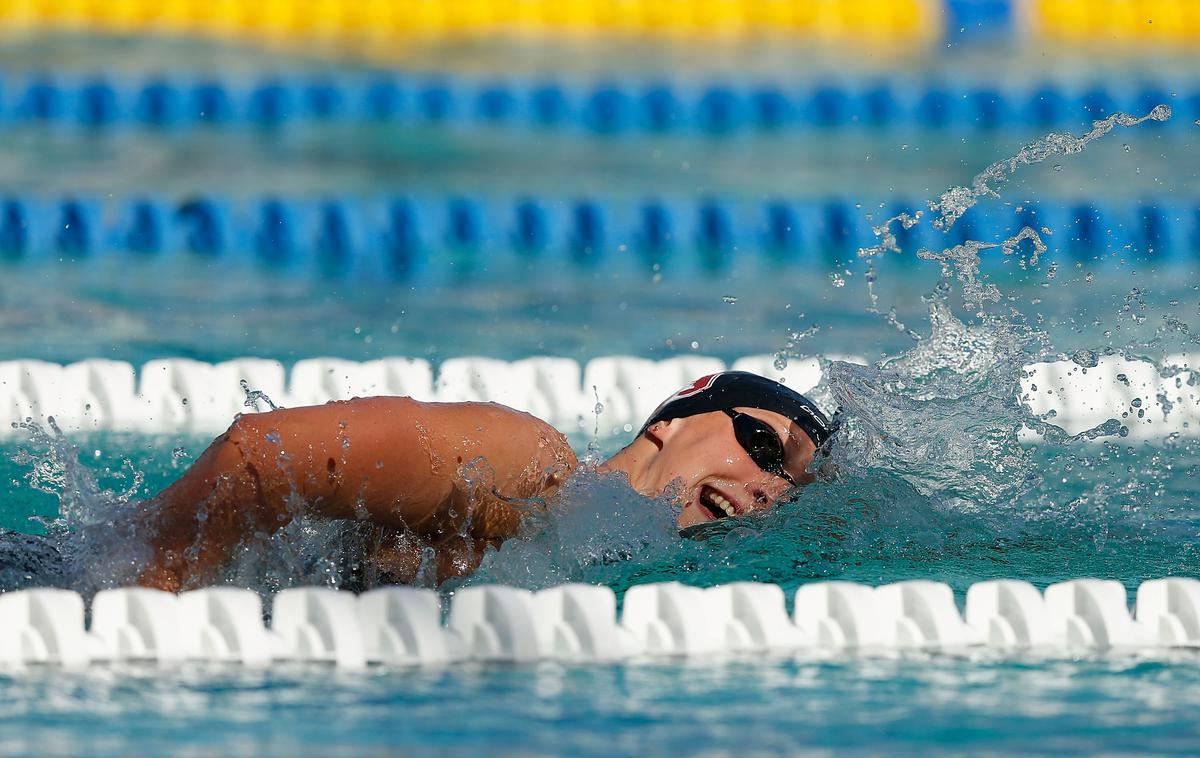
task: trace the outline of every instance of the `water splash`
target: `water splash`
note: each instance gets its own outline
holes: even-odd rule
[[[266,410],[259,405],[264,404],[269,410],[277,410],[283,407],[278,405],[269,397],[265,391],[250,389],[248,381],[244,378],[239,380],[239,384],[245,395],[245,399],[243,406],[256,412]]]
[[[917,258],[941,262],[943,278],[949,278],[952,273],[956,275],[961,285],[961,293],[966,307],[975,310],[977,315],[982,315],[981,310],[984,304],[999,302],[1002,296],[997,285],[984,283],[980,277],[981,251],[999,248],[1004,256],[1013,256],[1023,241],[1029,241],[1033,249],[1029,256],[1029,266],[1036,266],[1039,257],[1048,249],[1036,230],[1026,226],[1015,235],[999,243],[980,242],[971,240],[938,252],[922,249],[917,252]]]
[[[489,552],[477,573],[469,579],[471,583],[496,582],[531,588],[538,588],[571,581],[617,580],[623,576],[628,582],[631,569],[672,560],[679,554],[680,544],[676,523],[679,507],[673,503],[669,492],[659,499],[646,498],[634,492],[623,474],[600,474],[592,466],[583,466],[567,483],[556,497],[553,508],[533,515],[524,522],[522,536],[504,543],[499,550]]]
[[[1144,116],[1136,117],[1123,113],[1116,113],[1104,119],[1093,122],[1091,130],[1080,136],[1064,133],[1051,133],[1023,147],[1012,157],[992,164],[974,177],[970,187],[953,187],[942,194],[938,200],[929,202],[929,209],[937,215],[933,222],[935,227],[944,231],[950,229],[962,215],[984,197],[1000,198],[999,189],[1020,167],[1040,163],[1052,157],[1080,154],[1089,143],[1106,135],[1118,126],[1131,127],[1150,121],[1163,122],[1172,116],[1171,106],[1161,103]]]
[[[31,488],[55,495],[59,502],[59,518],[43,522],[61,558],[52,568],[55,576],[49,579],[89,594],[101,589],[131,584],[149,557],[149,551],[137,531],[137,515],[141,506],[135,499],[142,487],[144,477],[127,458],[121,471],[106,471],[117,486],[106,488],[98,483],[95,472],[80,461],[79,449],[68,440],[51,417],[46,428],[29,419],[17,426],[28,434],[32,450],[22,450],[13,456],[14,463],[28,467],[25,480]]]

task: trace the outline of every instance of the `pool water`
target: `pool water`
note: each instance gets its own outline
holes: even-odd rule
[[[383,756],[401,752],[440,755],[604,756],[679,753],[700,755],[859,754],[1024,754],[1103,753],[1111,755],[1191,754],[1199,736],[1194,716],[1200,684],[1195,655],[1179,654],[1163,659],[1123,658],[1065,661],[960,659],[934,656],[897,659],[711,663],[634,666],[462,667],[349,676],[318,670],[134,672],[36,675],[1,681],[0,750],[8,754],[120,756],[133,745],[150,753],[208,755]]]
[[[1051,256],[1031,266],[1027,246],[1016,256],[986,254],[981,271],[1001,290],[997,301],[965,307],[961,279],[911,250],[880,257],[872,274],[857,256],[833,252],[802,263],[776,263],[748,248],[721,271],[584,268],[507,263],[455,277],[402,282],[312,277],[229,258],[0,262],[0,360],[112,358],[136,363],[175,355],[214,361],[249,355],[291,362],[320,355],[362,360],[398,355],[426,358],[564,356],[581,361],[603,356],[860,354],[879,366],[831,365],[817,396],[851,412],[836,479],[770,511],[680,541],[670,503],[638,497],[619,481],[585,470],[529,533],[487,556],[474,580],[540,588],[568,581],[601,583],[621,592],[633,584],[671,579],[704,586],[739,580],[776,582],[789,592],[812,580],[839,578],[875,584],[917,578],[947,582],[960,596],[976,580],[1016,577],[1039,585],[1085,576],[1118,579],[1131,591],[1145,578],[1197,575],[1199,441],[1186,437],[1131,444],[1117,434],[1091,441],[1019,442],[1017,429],[1038,423],[1014,401],[1021,365],[1083,349],[1151,358],[1192,350],[1198,301],[1194,259],[1153,262],[1121,249],[1081,263]],[[0,754],[357,755],[419,753],[553,755],[857,753],[1196,753],[1200,662],[1193,650],[1164,654],[1055,658],[930,655],[658,662],[600,666],[462,666],[349,674],[302,665],[255,672],[223,668],[47,670],[0,674]],[[871,198],[901,194],[932,199],[1036,135],[1019,133],[842,135],[819,141],[785,134],[746,142],[637,138],[597,141],[570,135],[439,134],[307,129],[276,136],[114,133],[81,144],[76,135],[16,129],[0,151],[0,178],[9,186],[48,192],[185,194],[222,185],[230,195],[256,195],[286,185],[299,194],[421,190],[641,196],[647,190],[684,195],[846,194],[871,211]],[[210,440],[189,436],[97,435],[61,440],[42,435],[0,442],[0,528],[58,535],[74,553],[70,583],[87,592],[126,580],[135,554],[105,539],[114,518],[178,476]],[[1077,155],[1029,167],[1005,186],[999,204],[1083,194],[1121,203],[1150,194],[1195,198],[1194,130],[1122,129]],[[286,586],[341,583],[342,526],[301,521],[248,548],[228,578],[267,594]],[[575,450],[610,455],[626,440],[573,435]],[[459,49],[452,59],[466,69],[493,56]]]

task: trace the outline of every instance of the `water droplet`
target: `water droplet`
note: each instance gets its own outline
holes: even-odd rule
[[[736,304],[738,300],[737,296],[731,295],[722,295],[722,301],[727,304]]]
[[[1053,166],[1053,170],[1057,172],[1061,172],[1063,170],[1063,166],[1060,164],[1056,164]]]
[[[692,341],[690,344],[691,349],[695,350],[699,350],[700,345],[698,341]]]
[[[594,406],[593,411],[594,415],[600,416],[604,411],[604,407],[603,403],[597,402]]]
[[[1128,144],[1124,144],[1123,147],[1124,152],[1131,152],[1131,146]]]
[[[1098,355],[1095,351],[1087,350],[1080,350],[1071,356],[1072,362],[1084,368],[1095,368],[1098,364]]]
[[[781,352],[776,354],[773,365],[776,370],[781,372],[787,369],[788,363],[788,359],[786,355]]]

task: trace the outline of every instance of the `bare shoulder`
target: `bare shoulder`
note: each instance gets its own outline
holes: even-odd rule
[[[532,415],[495,403],[467,402],[426,402],[399,396],[375,396],[244,416],[227,433],[234,442],[247,447],[255,440],[278,440],[292,455],[325,456],[333,449],[341,460],[348,449],[351,456],[382,462],[386,468],[410,481],[423,477],[449,475],[465,466],[487,467],[499,483],[521,484],[520,491],[552,492],[577,467],[577,459],[564,435],[548,423]]]
[[[524,472],[532,474],[535,469],[542,471],[552,469],[565,478],[577,465],[577,459],[565,436],[549,423],[529,413],[491,402],[463,402],[459,403],[421,403],[419,414],[430,420],[430,430],[437,429],[439,436],[452,437],[451,442],[473,452],[494,465],[505,464],[505,468],[511,470],[523,461],[530,465],[519,465]]]
[[[461,464],[477,459],[486,462],[503,480],[541,480],[554,489],[578,466],[577,457],[563,434],[549,423],[529,413],[493,402],[424,402],[405,397],[354,398],[346,403],[356,405],[356,416],[411,428],[434,448],[453,454],[454,462]]]

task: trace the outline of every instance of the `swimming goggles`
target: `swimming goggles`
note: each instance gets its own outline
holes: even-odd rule
[[[731,418],[735,438],[756,465],[762,470],[780,477],[794,487],[798,484],[784,469],[785,454],[784,445],[776,430],[764,421],[754,416],[730,409],[722,409]]]

